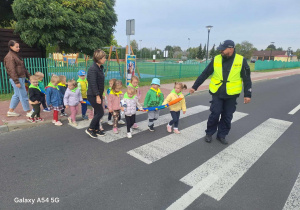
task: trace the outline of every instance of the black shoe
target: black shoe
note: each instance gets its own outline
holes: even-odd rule
[[[93,138],[97,138],[97,135],[94,130],[86,129],[85,131],[89,136]]]
[[[95,131],[96,135],[101,136],[105,136],[106,135],[103,131],[99,130],[97,130]]]
[[[220,141],[221,143],[225,145],[229,143],[228,142],[225,138],[217,137],[216,139]]]
[[[212,141],[212,135],[207,135],[205,136],[205,140],[207,143],[211,143]]]
[[[154,125],[150,126],[148,126],[148,127],[151,132],[156,131],[154,129]]]

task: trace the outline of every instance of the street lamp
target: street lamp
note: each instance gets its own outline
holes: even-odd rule
[[[291,46],[290,48],[289,46],[287,52],[288,56],[287,63],[289,60],[289,58],[291,54]]]
[[[190,38],[188,38],[188,51],[190,47]],[[189,58],[189,55],[190,51],[189,50],[187,58],[188,56]]]
[[[208,36],[207,47],[206,60],[206,65],[207,63],[208,57],[208,53],[209,41],[209,37],[210,31],[213,26],[210,25],[205,27],[208,29]]]
[[[271,51],[269,59],[270,62],[271,59],[272,51],[272,47],[271,46]],[[271,45],[274,45],[275,42],[271,42]]]
[[[141,45],[142,40],[139,40],[140,44],[140,56],[142,59],[142,53],[141,48],[142,50]]]

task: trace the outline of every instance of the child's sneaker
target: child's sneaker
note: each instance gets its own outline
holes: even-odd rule
[[[154,129],[154,125],[150,125],[152,126],[148,126],[148,127],[151,132],[156,131]]]
[[[36,123],[35,119],[30,117],[26,120],[32,123]]]
[[[56,120],[52,120],[52,123],[56,123]]]
[[[172,131],[172,125],[171,127],[168,123],[167,126],[167,130],[170,134]]]
[[[29,112],[27,112],[26,117],[29,117],[30,118],[33,112],[31,111]]]
[[[63,116],[67,117],[68,115],[65,113],[61,113],[60,116],[62,116],[63,118]]]
[[[85,131],[89,136],[93,138],[97,138],[97,136],[94,130],[86,129]]]
[[[119,119],[118,124],[124,124],[126,123],[122,120],[120,120]]]
[[[38,122],[43,122],[45,120],[43,118],[37,117],[35,120]]]
[[[43,108],[43,112],[51,112],[51,111],[48,107],[44,109]]]
[[[57,127],[58,126],[64,125],[59,121],[58,121],[54,123]]]
[[[119,133],[117,128],[113,128],[113,133],[118,134]]]
[[[70,124],[72,124],[72,120],[71,117],[68,117],[68,120]]]
[[[127,138],[132,138],[132,135],[130,131],[128,134],[127,132]]]
[[[113,124],[112,120],[110,120],[106,123],[108,123],[108,125],[113,125]]]
[[[82,115],[83,120],[88,120],[89,119],[88,116],[84,115]]]
[[[177,128],[174,128],[174,133],[176,134],[180,134],[181,133],[178,129],[179,128],[175,129]]]
[[[16,116],[17,117],[21,115],[17,113],[13,111],[13,112],[8,111],[7,114],[7,116]]]
[[[139,127],[135,122],[132,127],[134,129],[140,128]]]

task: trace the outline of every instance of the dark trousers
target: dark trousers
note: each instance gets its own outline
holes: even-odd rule
[[[86,115],[87,109],[87,104],[85,103],[81,103],[82,113],[82,115]],[[83,98],[83,100],[87,100],[87,98]],[[88,101],[89,101],[89,100],[88,99]],[[103,110],[103,109],[102,108],[102,110]]]
[[[40,101],[44,109],[47,108],[45,96],[46,95],[42,93],[43,96],[41,97],[41,101]]]
[[[175,112],[177,111],[170,111],[172,118],[173,119],[169,122],[169,126],[170,124],[172,126],[174,123],[174,128],[178,128],[180,113],[180,111]]]
[[[210,109],[211,113],[208,119],[207,123],[207,127],[206,134],[208,135],[212,135],[218,130],[217,136],[221,138],[225,138],[225,137],[229,132],[231,128],[231,123],[233,116],[233,114],[236,110],[237,101],[236,103],[237,98],[231,98],[223,99],[213,95],[212,98]],[[221,119],[220,117],[221,114]]]
[[[94,116],[90,124],[89,128],[95,130],[99,130],[100,126],[100,119],[103,117],[104,113],[103,107],[102,104],[98,104],[96,101],[96,96],[94,96],[88,95],[88,98],[87,98],[91,105],[94,109]],[[101,100],[102,102],[102,97]]]
[[[135,114],[131,116],[127,116],[125,115],[126,122],[127,128],[127,132],[129,133],[130,132],[130,128],[132,127],[135,122]]]
[[[112,113],[109,112],[108,115],[108,120],[110,121],[112,118]],[[120,114],[118,120],[120,121],[121,120],[121,116]]]
[[[40,115],[40,104],[32,104],[32,106],[34,111],[31,116],[31,118],[38,117],[39,119]]]

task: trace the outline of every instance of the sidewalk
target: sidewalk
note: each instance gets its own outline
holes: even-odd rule
[[[38,126],[39,125],[52,122],[52,118],[53,114],[52,112],[41,112],[41,117],[45,119],[45,122],[39,123],[31,123],[27,122],[26,112],[25,114],[20,103],[15,110],[18,113],[22,115],[18,117],[7,117],[6,114],[9,107],[10,101],[0,101],[0,133],[21,129]],[[252,82],[263,80],[273,79],[288,76],[298,74],[300,74],[300,69],[293,69],[291,70],[280,71],[268,72],[251,72]],[[164,95],[166,97],[174,87],[174,83],[170,84],[162,84],[160,88]],[[207,90],[209,86],[210,80],[208,79],[198,88],[198,92],[199,91]],[[150,88],[150,84],[149,86],[144,86],[140,88],[142,96],[142,103],[147,92]],[[190,89],[194,83],[194,81],[183,82],[187,85],[188,89]],[[62,121],[65,126],[67,123],[67,117],[59,117]],[[66,112],[69,116],[70,113],[68,109],[67,108]],[[185,95],[188,91],[188,90],[182,91]],[[81,108],[79,108],[79,113],[81,117]],[[89,108],[87,115],[89,115],[91,111]],[[125,88],[121,91],[126,92]]]

